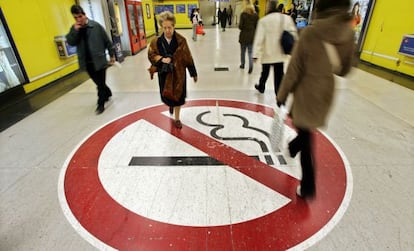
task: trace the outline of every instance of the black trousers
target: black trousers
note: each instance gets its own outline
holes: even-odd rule
[[[104,105],[104,104],[112,95],[112,93],[110,89],[106,84],[106,68],[104,68],[100,70],[94,71],[93,66],[88,64],[87,67],[87,71],[89,75],[96,85],[97,86],[98,98],[97,104],[100,105]]]
[[[273,65],[274,75],[274,87],[275,93],[276,95],[284,74],[283,69],[284,64],[285,63],[281,62],[280,63],[266,64],[262,64],[262,69],[261,76],[259,80],[259,89],[263,91],[265,90],[265,85],[269,75],[271,65],[272,67]]]
[[[296,138],[292,140],[289,144],[289,151],[291,156],[295,156],[299,151],[301,154],[300,160],[302,172],[301,188],[301,192],[303,196],[307,197],[311,197],[315,195],[315,182],[314,167],[312,149],[313,142],[311,132],[307,129],[298,128],[298,134]]]

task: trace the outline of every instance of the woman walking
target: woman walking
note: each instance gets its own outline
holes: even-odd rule
[[[159,14],[159,22],[163,32],[160,36],[152,40],[148,49],[148,58],[152,65],[150,69],[150,74],[157,70],[161,98],[162,102],[168,106],[170,114],[174,114],[174,124],[176,128],[183,128],[180,119],[180,110],[182,105],[185,104],[186,94],[186,68],[196,83],[197,81],[197,73],[191,53],[186,40],[184,37],[175,31],[176,18],[170,11],[166,11]]]
[[[219,18],[220,18],[221,25],[222,29],[222,31],[225,31],[226,26],[228,18],[227,10],[225,7],[224,9],[221,13]]]
[[[301,184],[297,188],[297,195],[306,198],[313,198],[316,193],[314,169],[313,144],[312,130],[325,125],[328,113],[332,105],[335,87],[334,74],[343,76],[350,72],[354,48],[354,33],[351,26],[349,12],[350,0],[319,0],[316,5],[316,17],[311,26],[304,29],[293,51],[289,66],[281,84],[277,97],[277,106],[284,105],[289,93],[293,93],[293,102],[291,112],[293,124],[297,129],[298,133],[297,137],[290,142],[288,147],[290,156],[294,157],[300,152],[300,162],[302,170]],[[331,60],[335,57],[339,60]]]
[[[255,12],[253,4],[248,4],[245,8],[241,14],[240,17],[239,30],[240,28],[239,41],[241,49],[241,61],[240,68],[243,69],[245,68],[245,60],[246,48],[248,52],[249,69],[248,72],[250,74],[253,70],[253,57],[252,59],[253,41],[255,32],[258,20],[258,16]]]
[[[273,67],[274,87],[274,91],[276,95],[284,73],[284,62],[287,61],[288,57],[283,51],[280,42],[283,31],[288,31],[297,39],[297,30],[296,26],[290,17],[281,13],[284,4],[277,5],[277,1],[272,0],[267,3],[267,14],[259,20],[257,26],[253,44],[253,57],[254,61],[260,60],[262,66],[262,70],[259,83],[255,85],[256,90],[262,93],[264,93],[267,80],[270,72],[270,68]]]

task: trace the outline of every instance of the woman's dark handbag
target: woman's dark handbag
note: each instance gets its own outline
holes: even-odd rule
[[[282,34],[281,40],[280,40],[282,48],[285,54],[291,54],[293,47],[294,43],[294,39],[293,35],[289,32],[285,30],[284,30]]]
[[[293,35],[289,32],[284,29],[284,16],[281,16],[282,20],[281,25],[281,27],[283,31],[280,41],[280,43],[284,53],[287,54],[291,54],[294,44],[295,41]],[[282,13],[281,15],[283,15]]]
[[[169,73],[173,72],[174,68],[174,65],[171,63],[162,63],[162,64],[159,70],[159,73],[163,74],[164,73]]]
[[[170,63],[162,63],[158,72],[162,74],[169,73],[173,72],[174,70],[174,66],[172,62]],[[173,56],[169,54],[168,55],[168,51],[163,41],[161,41],[161,44],[164,51],[164,53],[166,53],[165,57],[169,57],[172,61]]]

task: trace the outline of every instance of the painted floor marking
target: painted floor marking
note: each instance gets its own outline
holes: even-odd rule
[[[178,250],[196,249],[201,250],[269,250],[308,247],[325,236],[341,218],[347,207],[352,193],[352,178],[347,161],[338,147],[324,135],[319,132],[316,133],[316,154],[315,158],[318,168],[324,168],[317,172],[317,199],[309,203],[295,197],[295,188],[298,183],[297,179],[254,158],[238,150],[185,125],[182,130],[174,129],[171,119],[161,114],[168,108],[161,105],[148,108],[129,114],[106,125],[95,132],[79,146],[69,158],[62,171],[59,182],[59,197],[65,214],[74,227],[90,242],[97,247],[142,250],[140,249],[164,250],[172,247]],[[156,221],[137,214],[122,206],[110,196],[102,185],[99,173],[100,156],[107,143],[118,133],[128,126],[142,120],[146,121],[226,165],[235,171],[263,184],[290,200],[286,205],[271,213],[245,222],[219,226],[195,227],[170,224]],[[272,109],[261,105],[238,101],[222,100],[196,100],[187,102],[183,110],[183,116],[187,107],[214,107],[218,101],[221,107],[235,108],[258,112],[265,116],[272,117]],[[130,162],[132,156],[126,156]]]

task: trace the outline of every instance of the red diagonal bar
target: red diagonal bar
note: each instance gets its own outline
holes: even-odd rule
[[[182,129],[178,129],[174,127],[172,119],[161,114],[158,117],[152,110],[151,114],[145,115],[144,116],[147,121],[185,142],[202,151],[208,155],[244,174],[250,177],[260,183],[285,196],[291,199],[295,196],[294,190],[298,182],[298,180],[264,163],[241,152],[194,129],[184,124]]]
[[[171,119],[161,114],[163,112],[167,113],[167,106],[158,105],[129,114],[104,126],[85,141],[73,155],[66,171],[64,185],[65,196],[70,210],[85,230],[104,243],[119,250],[165,250],[170,249],[183,250],[285,250],[295,246],[314,235],[321,239],[320,232],[331,231],[323,227],[337,222],[330,221],[337,213],[340,206],[345,206],[343,200],[347,186],[347,176],[341,156],[329,140],[319,134],[316,139],[316,162],[324,170],[315,174],[319,182],[317,199],[307,202],[295,199],[295,191],[294,186],[298,183],[295,179],[281,172],[187,126],[180,130],[174,128]],[[220,161],[278,192],[292,199],[292,202],[269,214],[246,222],[221,226],[197,227],[175,225],[156,221],[137,214],[125,208],[110,196],[100,182],[98,171],[98,162],[103,149],[110,139],[126,127],[142,119],[148,121],[159,128],[188,143]],[[272,109],[264,106],[236,101],[220,100],[187,101],[188,106],[208,106],[235,107],[255,112],[260,112],[267,116],[272,116]]]

